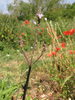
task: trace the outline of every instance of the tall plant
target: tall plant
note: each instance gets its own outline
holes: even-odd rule
[[[35,39],[33,47],[32,56],[30,62],[24,51],[22,47],[23,43],[21,35],[19,38],[20,39],[19,43],[22,51],[24,55],[24,56],[29,64],[29,70],[28,71],[26,83],[23,85],[22,86],[24,91],[23,92],[23,100],[25,100],[26,96],[27,89],[29,81],[30,73],[31,73],[31,69],[33,64],[38,61],[43,54],[46,49],[46,44],[43,45],[43,49],[39,57],[32,63],[34,54],[34,50],[37,38],[38,34],[38,32],[40,24],[41,19],[43,16],[43,14],[41,14],[41,10],[39,10],[37,14],[38,21],[38,25],[35,21],[32,22],[36,25],[37,29]],[[25,21],[26,24],[29,24],[31,22]]]

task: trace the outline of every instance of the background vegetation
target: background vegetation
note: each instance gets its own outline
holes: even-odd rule
[[[72,35],[64,35],[64,33],[63,32],[68,30],[75,29],[75,1],[72,5],[70,4],[64,4],[62,0],[29,0],[29,3],[26,3],[21,0],[20,1],[16,0],[14,0],[13,4],[8,5],[8,11],[10,12],[10,16],[9,14],[4,14],[0,13],[0,63],[0,90],[0,100],[10,100],[10,97],[15,98],[13,99],[17,98],[17,100],[21,99],[23,92],[21,85],[25,82],[28,69],[28,65],[23,55],[18,43],[19,39],[19,36],[22,36],[23,42],[23,48],[26,53],[26,54],[30,59],[32,52],[32,50],[37,28],[33,23],[33,18],[35,22],[39,22],[37,20],[36,14],[40,6],[42,12],[44,16],[41,20],[40,26],[39,28],[37,41],[35,49],[34,57],[34,61],[39,55],[42,49],[43,42],[44,43],[46,43],[47,47],[46,46],[47,50],[45,53],[39,61],[33,65],[30,80],[29,86],[27,94],[27,100],[30,100],[31,97],[34,100],[41,100],[45,98],[47,99],[45,100],[50,100],[54,99],[56,100],[60,99],[67,100],[71,99],[74,100],[75,98],[75,90],[74,92],[75,86],[74,82],[75,76],[75,33]],[[60,50],[57,54],[57,56],[54,56],[50,57],[51,50],[52,51],[56,51],[56,47],[60,46]],[[66,44],[65,49],[62,48],[61,43],[65,43]],[[30,23],[28,24],[24,23],[27,19]],[[45,16],[48,20],[46,21],[44,20]],[[57,35],[54,35],[54,31],[55,33]],[[53,39],[52,41],[52,37],[53,35]],[[61,1],[62,3],[59,2]]]

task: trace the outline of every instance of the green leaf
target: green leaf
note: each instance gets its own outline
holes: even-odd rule
[[[23,93],[20,93],[22,94],[17,94],[19,95],[15,96],[16,98],[23,95]]]
[[[34,100],[37,100],[37,98],[34,98]]]
[[[1,93],[3,95],[8,93],[9,92],[15,91],[14,90],[19,88],[19,85],[20,87],[22,83],[25,83],[23,82],[17,85],[14,85],[10,87],[9,88],[2,91],[0,91],[0,95]]]
[[[72,76],[73,75],[69,76],[66,78],[61,86],[62,89],[63,87],[68,80],[72,77]]]
[[[31,98],[31,96],[29,96],[25,99],[28,100],[32,99]]]

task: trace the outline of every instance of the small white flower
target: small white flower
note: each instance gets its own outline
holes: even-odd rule
[[[71,98],[67,99],[70,100],[71,100]]]
[[[6,56],[10,56],[8,53]]]
[[[32,46],[31,49],[33,48]]]
[[[47,18],[45,18],[45,21],[47,21]]]
[[[19,50],[16,51],[19,52]]]

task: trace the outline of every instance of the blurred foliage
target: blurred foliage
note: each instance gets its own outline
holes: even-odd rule
[[[29,0],[29,3],[25,3],[24,1],[20,0],[21,1],[15,0],[14,1],[14,3],[8,5],[8,11],[10,12],[10,16],[9,14],[4,14],[0,13],[0,50],[2,50],[3,52],[3,50],[6,46],[4,45],[11,46],[16,49],[19,49],[19,45],[18,40],[19,42],[19,36],[21,35],[23,37],[23,41],[25,45],[25,49],[27,52],[28,48],[29,48],[33,46],[33,42],[34,42],[37,28],[36,27],[35,29],[36,25],[33,25],[32,20],[33,18],[37,23],[37,17],[35,17],[36,14],[39,8],[40,7],[41,7],[41,11],[44,15],[44,18],[42,18],[41,23],[39,30],[39,33],[41,33],[41,35],[38,35],[38,40],[36,41],[40,43],[45,42],[50,45],[51,41],[51,37],[47,35],[49,35],[52,33],[48,33],[50,32],[45,28],[48,27],[45,22],[44,20],[45,16],[49,21],[51,20],[53,21],[53,25],[55,29],[56,28],[56,31],[60,36],[62,32],[66,30],[71,30],[69,29],[74,28],[74,24],[75,20],[74,21],[75,12],[74,14],[75,10],[75,4],[74,2],[71,6],[71,4],[59,4],[61,3],[59,2],[63,0],[37,0],[32,1],[34,0]],[[26,25],[24,22],[25,20],[29,20],[30,22],[30,24]],[[56,23],[57,22],[59,23],[59,27]],[[44,30],[41,30],[41,28],[44,28]],[[24,33],[24,35],[21,34]],[[56,24],[56,26],[54,25]],[[61,29],[61,31],[59,30]],[[27,44],[27,48],[26,46]],[[60,26],[60,29],[59,28]]]

